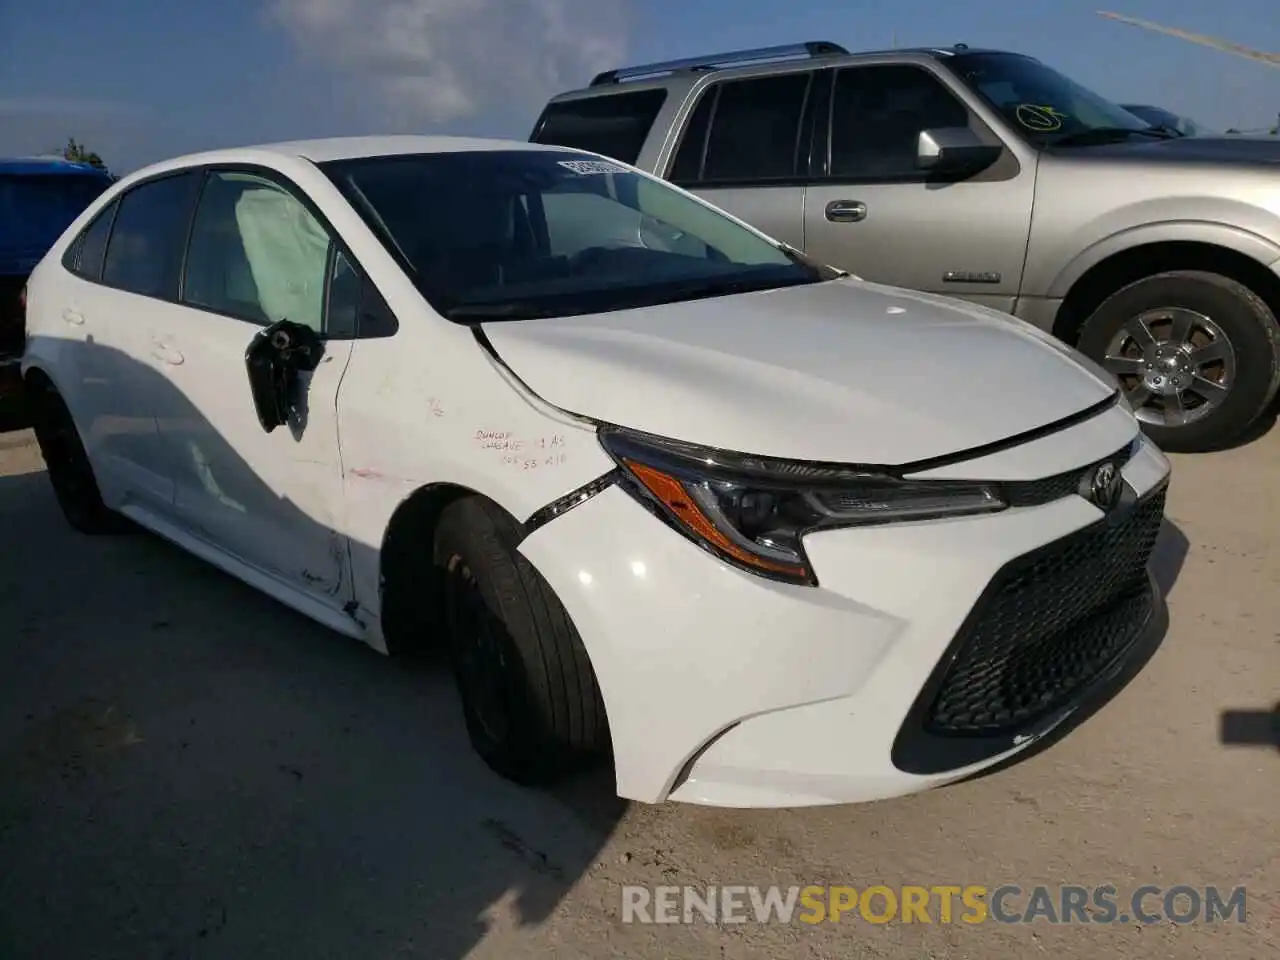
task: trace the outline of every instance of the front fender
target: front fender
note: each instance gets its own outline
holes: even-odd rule
[[[1224,248],[1246,256],[1262,265],[1274,268],[1280,261],[1280,245],[1259,233],[1217,222],[1194,220],[1169,220],[1120,230],[1090,244],[1057,273],[1046,294],[1049,299],[1064,299],[1073,286],[1092,268],[1112,256],[1137,247],[1172,242],[1192,242]]]

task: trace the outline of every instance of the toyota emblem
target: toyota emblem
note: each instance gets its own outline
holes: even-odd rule
[[[1111,509],[1119,502],[1121,490],[1121,475],[1112,462],[1104,462],[1097,467],[1088,482],[1087,498],[1098,507],[1106,512]]]

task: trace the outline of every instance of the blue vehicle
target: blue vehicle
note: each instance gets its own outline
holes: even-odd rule
[[[12,419],[20,388],[19,365],[25,337],[24,322],[24,287],[29,274],[70,223],[113,182],[114,178],[104,169],[54,158],[30,158],[26,159],[0,159],[0,420]]]

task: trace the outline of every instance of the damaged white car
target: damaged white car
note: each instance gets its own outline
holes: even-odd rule
[[[86,533],[144,526],[324,624],[389,653],[448,647],[473,745],[494,769],[523,784],[544,784],[611,754],[622,797],[760,807],[858,801],[907,793],[957,779],[1028,747],[1116,673],[1157,621],[1162,603],[1147,566],[1162,520],[1169,468],[1106,376],[1065,346],[1002,313],[861,281],[814,262],[674,186],[593,154],[512,142],[398,136],[282,144],[190,156],[147,168],[117,183],[74,223],[30,277],[23,377],[53,488],[70,523]]]

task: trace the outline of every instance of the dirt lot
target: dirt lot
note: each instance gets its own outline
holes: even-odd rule
[[[449,680],[439,668],[406,669],[333,635],[148,535],[98,541],[72,535],[57,513],[38,454],[22,434],[0,435],[0,638],[0,959],[80,958],[340,958],[569,956],[979,958],[1212,957],[1216,959],[1280,957],[1280,753],[1220,742],[1219,714],[1228,709],[1271,709],[1280,694],[1280,429],[1241,450],[1176,460],[1168,527],[1159,547],[1159,575],[1169,592],[1170,628],[1136,677],[1067,736],[1025,761],[987,777],[929,794],[871,805],[795,811],[727,812],[685,807],[628,807],[612,799],[606,777],[551,796],[529,793],[497,781],[468,751]],[[1245,925],[870,924],[848,916],[841,924],[640,926],[620,922],[622,884],[985,884],[1115,884],[1123,894],[1142,884],[1248,886]]]

